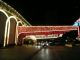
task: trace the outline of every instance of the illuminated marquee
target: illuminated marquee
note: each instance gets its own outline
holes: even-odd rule
[[[58,34],[62,33],[73,30],[78,30],[79,29],[78,26],[18,26],[18,34],[24,33],[29,34],[35,35],[44,34],[56,34],[57,33]]]

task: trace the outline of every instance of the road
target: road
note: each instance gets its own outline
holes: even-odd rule
[[[48,46],[50,47],[40,49],[39,47],[32,46],[28,46],[24,45],[26,46],[17,46],[9,48],[4,48],[2,49],[1,47],[0,52],[0,60],[80,60],[80,47],[73,47],[59,46]]]
[[[44,48],[37,54],[31,59],[34,60],[80,60],[80,47],[74,47],[70,48],[72,47],[59,46],[54,46],[52,47]]]

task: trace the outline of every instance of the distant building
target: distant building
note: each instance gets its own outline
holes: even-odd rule
[[[73,26],[80,26],[80,17],[77,21],[76,19],[76,22],[74,22]]]

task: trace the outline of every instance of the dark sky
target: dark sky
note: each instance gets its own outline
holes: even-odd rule
[[[30,1],[26,0],[2,0],[8,3],[10,5],[15,9],[25,18],[33,25],[72,25],[80,16],[80,4],[79,6],[80,2],[78,1],[60,1],[62,0],[58,1],[57,0],[55,1],[48,1],[50,0],[46,1],[32,1],[28,0]]]

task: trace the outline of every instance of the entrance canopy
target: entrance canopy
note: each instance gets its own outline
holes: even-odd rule
[[[18,28],[18,34],[25,33],[28,35],[28,34],[31,35],[31,34],[34,35],[38,35],[41,34],[39,35],[43,34],[41,35],[48,34],[60,34],[73,30],[78,30],[80,28],[77,26],[20,26],[16,27]]]
[[[79,27],[77,26],[19,26],[17,27],[18,31],[18,35],[19,39],[21,39],[25,37],[26,36],[34,35],[35,36],[39,38],[51,38],[56,36],[59,37],[60,35],[73,30],[77,30],[78,32],[78,36],[79,34]]]

